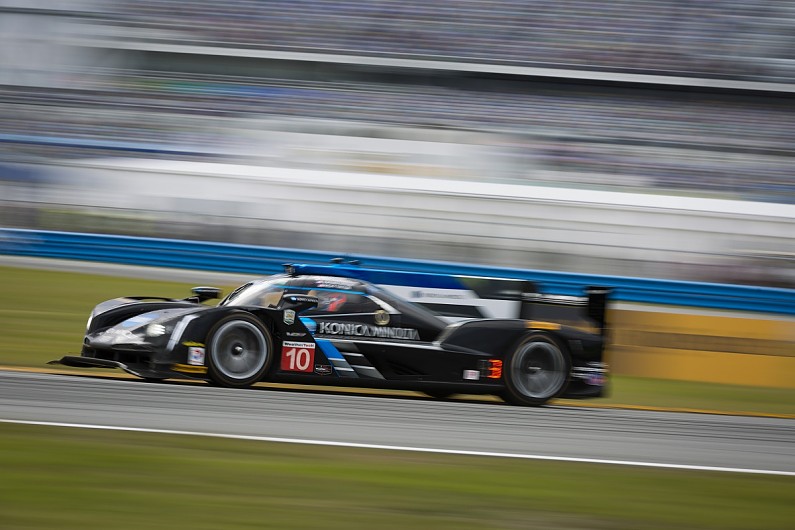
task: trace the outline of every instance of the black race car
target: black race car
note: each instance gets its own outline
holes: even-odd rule
[[[590,287],[582,297],[542,295],[530,281],[376,270],[338,262],[332,265],[287,265],[285,273],[253,281],[237,288],[214,307],[202,302],[221,297],[219,288],[195,287],[192,296],[182,300],[154,297],[123,297],[101,303],[91,312],[80,356],[66,356],[52,363],[83,367],[116,367],[148,380],[192,377],[228,387],[246,387],[261,381],[418,390],[439,398],[458,393],[496,394],[517,405],[541,405],[556,397],[596,397],[604,394],[608,375],[604,362],[606,289]]]

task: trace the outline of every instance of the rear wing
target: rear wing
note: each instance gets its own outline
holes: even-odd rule
[[[585,288],[583,296],[548,295],[535,292],[527,292],[523,293],[519,319],[548,321],[562,324],[600,334],[604,334],[606,327],[606,319],[607,299],[610,292],[610,288],[591,286]]]

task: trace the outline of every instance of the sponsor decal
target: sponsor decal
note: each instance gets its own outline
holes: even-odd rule
[[[503,365],[503,361],[498,359],[490,359],[488,362],[488,370],[487,377],[491,379],[498,379],[502,378]]]
[[[188,365],[200,366],[205,364],[205,348],[192,346],[188,348]]]
[[[197,342],[185,341],[181,344],[187,347],[193,347],[204,348],[205,344]]]
[[[479,380],[480,378],[480,372],[477,370],[464,370],[463,375],[463,379],[468,380]]]
[[[388,312],[380,309],[375,312],[374,317],[375,324],[379,326],[384,326],[388,324],[390,320],[390,316]]]
[[[327,322],[319,322],[317,333],[321,335],[336,335],[380,338],[410,340],[419,340],[419,334],[416,329],[408,328],[380,327],[370,326],[365,324],[355,323]]]
[[[328,375],[332,374],[332,366],[330,365],[318,364],[320,365],[315,365],[315,366],[314,370],[316,374],[323,375]]]
[[[503,363],[502,360],[496,359],[490,359],[486,360],[479,360],[478,365],[480,374],[490,379],[498,379],[502,378]]]
[[[303,372],[312,372],[314,368],[315,342],[309,342],[283,341],[282,346],[280,369],[284,371]]]
[[[306,333],[302,332],[287,332],[285,335],[288,337],[296,338],[298,337],[302,337],[306,336]]]
[[[296,314],[294,310],[288,309],[284,311],[283,320],[286,325],[293,325],[295,321],[295,316]]]
[[[294,303],[313,303],[316,301],[316,297],[311,296],[307,295],[295,294],[287,294],[283,297]]]

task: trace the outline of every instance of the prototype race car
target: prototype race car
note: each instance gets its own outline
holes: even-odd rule
[[[180,300],[166,298],[130,296],[99,303],[90,315],[80,356],[67,356],[53,362],[71,366],[120,368],[143,379],[200,378],[227,387],[247,387],[260,381],[417,390],[439,398],[458,393],[495,394],[514,404],[538,406],[556,397],[596,397],[604,394],[608,371],[603,361],[607,289],[590,287],[582,297],[542,295],[530,281],[387,271],[337,262],[333,265],[286,265],[285,273],[249,282],[233,291],[214,307],[202,302],[221,297],[219,288],[194,287],[192,297]]]

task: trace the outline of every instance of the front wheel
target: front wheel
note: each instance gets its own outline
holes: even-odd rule
[[[218,322],[209,333],[207,342],[209,370],[208,375],[213,382],[221,386],[236,388],[247,387],[261,379],[272,363],[273,355],[273,344],[270,332],[254,317],[245,313],[228,315]]]
[[[503,375],[506,387],[503,397],[509,402],[520,405],[539,406],[560,395],[564,392],[568,384],[571,367],[571,359],[566,349],[553,338],[544,334],[536,333],[525,337],[507,357],[506,368]]]

